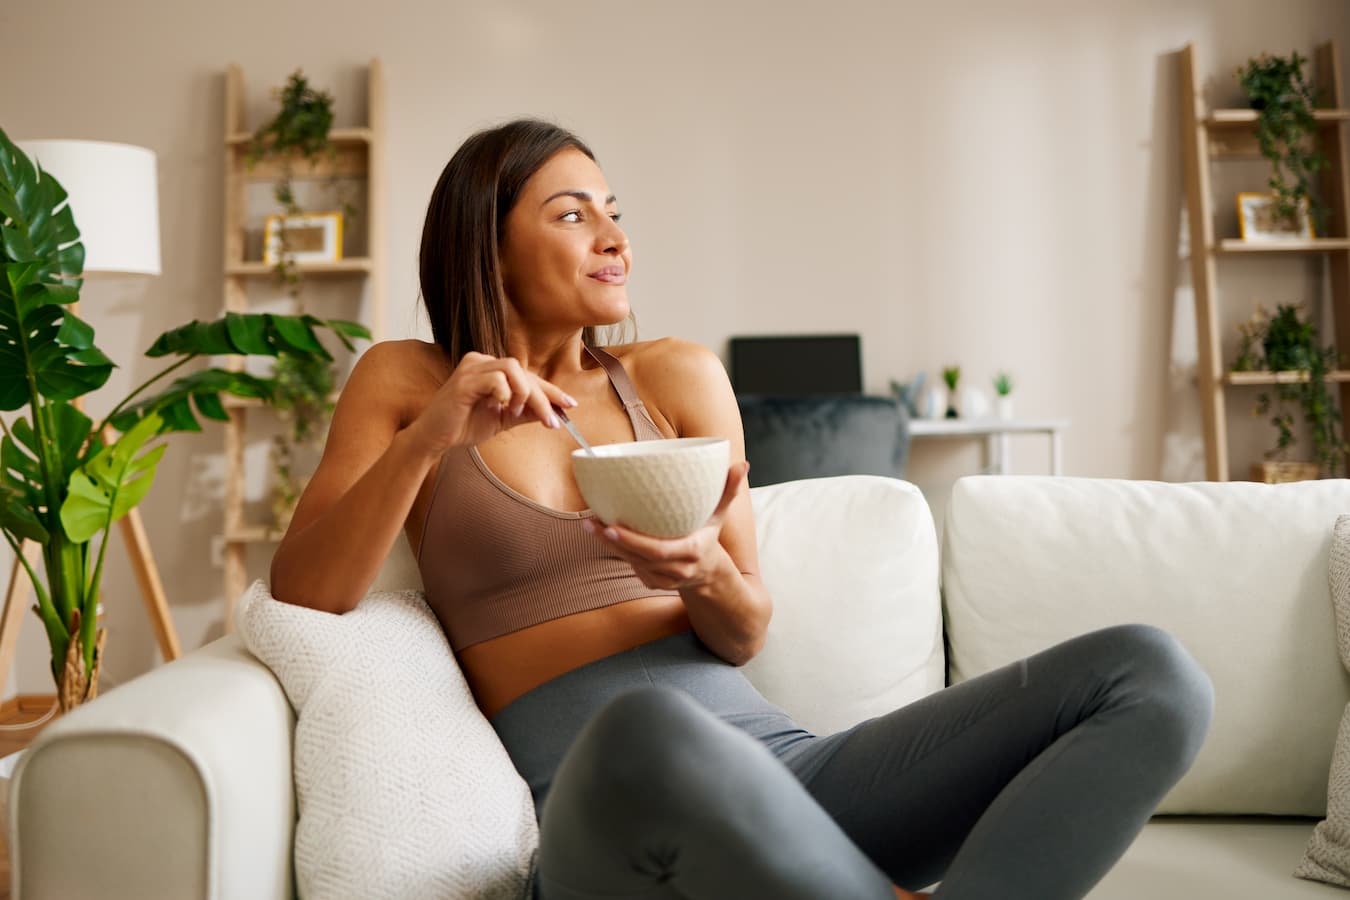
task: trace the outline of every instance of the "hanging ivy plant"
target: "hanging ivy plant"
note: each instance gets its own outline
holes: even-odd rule
[[[1273,165],[1268,183],[1275,200],[1275,215],[1295,228],[1305,205],[1318,233],[1325,233],[1328,210],[1318,202],[1313,189],[1315,176],[1329,165],[1317,145],[1317,127],[1313,112],[1318,98],[1317,91],[1304,74],[1303,67],[1308,60],[1296,51],[1289,58],[1263,54],[1237,69],[1237,78],[1252,107],[1258,111],[1257,136],[1261,154]]]

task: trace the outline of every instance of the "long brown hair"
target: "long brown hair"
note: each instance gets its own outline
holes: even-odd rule
[[[419,262],[421,293],[435,339],[455,366],[469,351],[505,356],[505,290],[498,259],[507,217],[529,178],[559,151],[572,147],[594,160],[594,153],[574,133],[542,120],[521,119],[475,133],[460,146],[445,167],[431,195],[423,231]],[[582,342],[593,347],[598,341],[598,328],[585,327]]]

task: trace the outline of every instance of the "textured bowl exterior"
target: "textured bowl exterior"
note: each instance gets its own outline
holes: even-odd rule
[[[724,439],[687,438],[597,446],[594,458],[579,450],[572,453],[573,469],[580,492],[595,516],[606,525],[618,524],[656,537],[678,537],[687,535],[705,523],[715,508],[724,488],[729,464],[729,442]]]

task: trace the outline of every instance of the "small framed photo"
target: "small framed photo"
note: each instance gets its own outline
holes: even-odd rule
[[[1270,242],[1286,240],[1312,240],[1315,235],[1306,199],[1301,203],[1295,223],[1276,215],[1276,202],[1272,195],[1264,193],[1245,192],[1237,194],[1237,206],[1241,240],[1253,242]]]
[[[341,212],[321,212],[293,216],[269,215],[265,222],[263,258],[267,265],[277,265],[283,253],[296,262],[332,262],[342,259],[342,233],[343,217]]]

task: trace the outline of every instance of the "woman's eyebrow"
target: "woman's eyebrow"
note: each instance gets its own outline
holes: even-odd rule
[[[572,189],[560,191],[553,194],[544,200],[541,206],[545,205],[555,199],[566,196],[574,198],[583,202],[592,202],[593,196],[590,192]],[[615,195],[611,194],[605,199],[605,205],[617,203]]]

